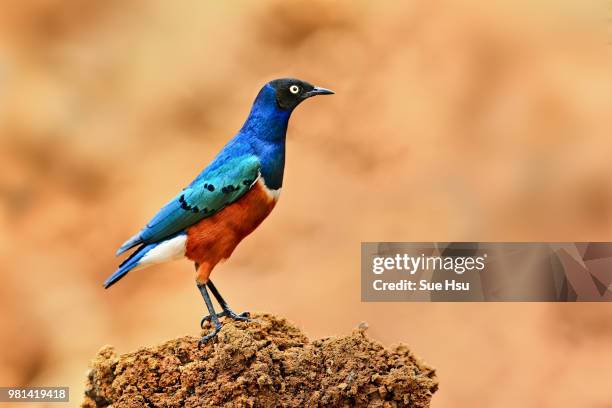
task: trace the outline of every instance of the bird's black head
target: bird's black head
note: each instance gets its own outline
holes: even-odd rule
[[[307,82],[291,78],[284,78],[271,81],[269,84],[275,91],[277,104],[280,109],[287,110],[292,110],[304,100],[312,96],[321,95],[333,94],[334,92],[328,89],[317,87]]]

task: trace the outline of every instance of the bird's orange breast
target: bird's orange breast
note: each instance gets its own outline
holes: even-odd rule
[[[187,229],[186,257],[199,264],[197,280],[202,283],[206,282],[214,266],[221,261],[228,258],[239,243],[256,228],[270,213],[275,205],[276,201],[260,178],[253,187],[238,200],[212,216],[204,219]]]

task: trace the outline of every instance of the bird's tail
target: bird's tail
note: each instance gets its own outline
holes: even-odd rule
[[[123,243],[121,247],[117,250],[115,255],[117,256],[130,249],[142,243],[142,239],[140,235],[140,233],[138,233]]]
[[[123,277],[131,270],[138,266],[143,257],[152,249],[158,245],[157,243],[153,243],[141,246],[125,260],[121,263],[117,270],[104,282],[104,287],[108,288],[118,281]]]

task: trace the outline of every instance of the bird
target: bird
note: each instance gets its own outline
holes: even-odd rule
[[[255,98],[248,116],[242,127],[205,168],[184,188],[164,205],[142,229],[122,244],[115,256],[136,248],[104,283],[104,288],[109,288],[132,271],[178,259],[187,259],[195,264],[196,285],[209,313],[199,322],[202,328],[207,320],[214,326],[211,332],[201,337],[198,346],[203,345],[216,336],[222,328],[219,318],[224,317],[240,321],[250,321],[250,314],[246,312],[238,314],[231,309],[211,280],[210,275],[217,264],[229,258],[239,243],[257,228],[270,213],[277,202],[282,188],[285,163],[286,134],[290,117],[295,108],[305,100],[314,96],[334,94],[331,90],[313,85],[305,81],[293,78],[283,78],[270,81],[263,86]],[[208,291],[212,293],[223,311],[216,313]]]

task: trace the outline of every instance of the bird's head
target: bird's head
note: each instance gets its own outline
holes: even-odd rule
[[[304,100],[317,95],[325,95],[334,94],[334,92],[328,89],[317,87],[307,82],[297,79],[287,78],[273,80],[266,85],[266,87],[270,87],[275,92],[276,106],[282,110],[291,111]]]
[[[286,132],[289,119],[293,110],[304,100],[317,95],[322,95],[333,94],[333,91],[323,88],[314,86],[307,82],[291,78],[284,78],[271,81],[264,85],[258,94],[254,102],[250,113],[240,132],[247,134],[255,134],[258,138],[279,140],[284,139]]]

